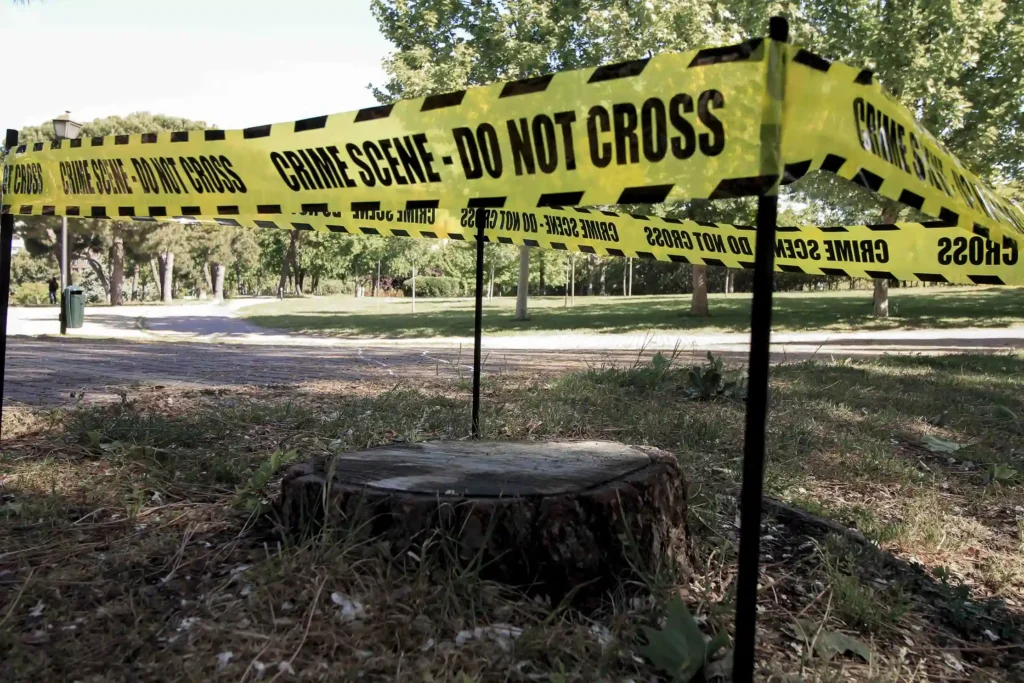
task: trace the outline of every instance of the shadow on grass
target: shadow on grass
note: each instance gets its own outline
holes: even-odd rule
[[[994,289],[962,292],[940,292],[928,296],[917,290],[905,295],[895,290],[891,297],[891,317],[882,321],[873,317],[871,297],[865,292],[836,295],[784,295],[776,297],[773,320],[776,331],[872,329],[945,329],[961,327],[995,328],[1024,322],[1024,289]],[[578,298],[576,307],[533,307],[528,321],[515,321],[510,308],[484,303],[484,334],[527,333],[574,331],[593,333],[617,333],[674,330],[745,332],[749,327],[749,297],[714,297],[709,318],[690,317],[686,298],[604,299]],[[473,301],[459,300],[444,309],[414,313],[404,310],[373,312],[320,311],[260,314],[257,308],[245,318],[254,324],[273,329],[346,338],[464,337],[473,334]]]

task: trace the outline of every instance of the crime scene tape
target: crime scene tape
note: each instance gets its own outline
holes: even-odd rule
[[[913,115],[878,83],[871,72],[827,60],[802,49],[790,46],[790,65],[787,72],[786,111],[782,150],[786,161],[786,182],[792,182],[811,170],[822,169],[852,181],[880,195],[901,202],[940,220],[1000,243],[1010,239],[1020,244],[1024,238],[1024,211],[1007,198],[1001,196],[965,168],[959,160],[914,119]]]
[[[755,39],[738,45],[676,53],[419,98],[351,112],[238,130],[216,130],[110,136],[19,146],[5,168],[3,211],[23,215],[73,215],[89,217],[273,214],[371,209],[462,208],[468,206],[527,209],[548,206],[654,203],[669,200],[750,195],[758,193],[760,106],[766,78],[765,40]]]
[[[964,230],[938,223],[899,223],[895,224],[822,227],[778,227],[775,269],[782,272],[862,278],[973,284],[1024,285],[1024,269],[1020,268],[1016,244],[1000,245]],[[488,209],[485,239],[489,242],[610,256],[631,257],[752,270],[757,229],[747,226],[689,221],[581,208],[547,208],[530,211]],[[311,230],[360,236],[372,235],[429,239],[476,241],[475,210],[416,209],[399,211],[378,210],[346,215],[238,216],[193,219],[200,222],[239,227]]]

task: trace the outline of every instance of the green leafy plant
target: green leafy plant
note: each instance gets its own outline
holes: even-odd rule
[[[641,650],[645,657],[668,675],[674,683],[688,683],[698,675],[716,652],[726,645],[729,637],[724,633],[718,633],[707,642],[697,623],[680,597],[677,595],[668,603],[665,626],[660,631],[646,626],[643,629],[648,642]]]
[[[828,630],[808,619],[796,619],[797,633],[818,655],[827,661],[838,655],[853,654],[870,663],[873,654],[870,649],[863,641],[837,631]]]
[[[1013,484],[1017,477],[1018,472],[1015,468],[1003,463],[994,463],[990,464],[985,474],[985,484],[988,485],[994,484],[1009,485]]]
[[[277,450],[253,472],[245,483],[237,489],[235,498],[236,504],[242,507],[251,513],[259,511],[266,503],[268,499],[266,488],[280,467],[293,461],[298,457],[297,450],[285,451]]]
[[[693,366],[688,372],[689,385],[686,390],[686,394],[691,398],[700,401],[707,401],[722,397],[740,400],[744,398],[746,393],[744,384],[742,380],[731,380],[727,378],[721,359],[717,358],[709,351],[707,355],[708,363],[704,366]]]

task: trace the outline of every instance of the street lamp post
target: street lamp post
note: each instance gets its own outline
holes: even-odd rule
[[[64,290],[70,283],[67,252],[67,216],[61,216],[61,275],[60,279],[61,293],[60,330],[61,334],[66,334],[66,321],[64,315]],[[57,117],[52,121],[56,140],[77,139],[81,131],[81,125],[71,119],[67,110],[63,115]]]

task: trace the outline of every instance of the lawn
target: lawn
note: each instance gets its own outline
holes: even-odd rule
[[[499,439],[597,438],[657,446],[676,454],[688,478],[691,551],[672,572],[643,575],[592,612],[543,603],[440,560],[438,546],[425,548],[415,557],[392,558],[387,547],[332,535],[298,542],[274,535],[270,515],[253,514],[251,506],[276,488],[265,476],[272,453],[287,462],[400,441],[468,437],[468,386],[460,381],[339,384],[289,389],[183,391],[164,389],[131,391],[118,405],[4,410],[0,484],[0,679],[7,681],[107,680],[594,681],[654,680],[659,672],[642,654],[642,627],[657,624],[671,595],[681,595],[707,635],[732,630],[736,552],[735,498],[739,482],[743,405],[731,399],[696,401],[688,396],[688,370],[663,360],[627,368],[599,368],[558,377],[510,375],[485,380],[482,412],[484,437]],[[1024,354],[988,356],[892,357],[862,362],[782,364],[774,369],[768,440],[767,493],[778,501],[838,523],[831,531],[774,506],[765,527],[759,616],[761,680],[1018,680],[1024,672],[1024,466]],[[838,633],[852,637],[861,654],[828,652]]]
[[[870,291],[776,294],[773,318],[776,331],[1002,327],[1024,324],[1024,288],[929,288],[891,290],[889,319],[874,319]],[[514,298],[498,298],[484,303],[484,333],[488,335],[532,334],[558,332],[589,333],[661,332],[676,333],[745,332],[749,327],[749,294],[710,295],[711,318],[700,319],[689,316],[689,295],[637,297],[577,297],[574,307],[565,307],[563,297],[531,297],[529,321],[514,321]],[[347,338],[415,338],[472,336],[473,327],[473,299],[417,300],[417,312],[412,314],[410,299],[333,296],[289,299],[245,308],[241,314],[256,325],[299,333]]]

